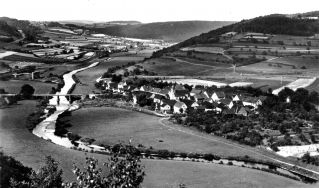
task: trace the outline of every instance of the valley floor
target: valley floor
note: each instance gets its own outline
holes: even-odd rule
[[[307,186],[299,182],[264,172],[231,166],[219,165],[200,163],[157,160],[143,160],[142,162],[145,167],[146,176],[142,187],[176,187],[180,184],[184,184],[188,187],[211,187],[212,185],[220,187],[296,187]],[[0,147],[5,153],[14,157],[25,165],[29,166],[35,169],[39,168],[43,164],[45,155],[50,155],[58,161],[64,173],[64,178],[71,181],[75,179],[71,171],[73,162],[81,166],[84,163],[86,155],[92,156],[102,162],[107,160],[107,156],[96,154],[86,154],[83,152],[68,149],[54,144],[37,137],[26,129],[24,123],[29,112],[35,110],[36,101],[22,101],[19,105],[4,109],[0,109]]]

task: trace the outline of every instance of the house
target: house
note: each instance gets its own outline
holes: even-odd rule
[[[201,93],[199,94],[195,94],[197,95],[193,96],[195,101],[200,103],[204,101],[205,99],[209,99],[208,98],[205,94]]]
[[[173,109],[176,102],[177,101],[173,100],[163,99],[161,102],[160,110],[164,113],[168,113],[172,112]]]
[[[168,94],[170,99],[173,100],[180,99],[178,98],[183,98],[183,99],[188,97],[189,93],[190,92],[186,89],[185,88],[183,85],[178,84],[176,85],[173,87],[172,86]]]
[[[124,91],[124,87],[128,85],[127,84],[126,82],[119,82],[118,85],[118,90],[122,92]]]
[[[175,98],[178,99],[187,99],[189,96],[189,92],[186,90],[176,90],[175,93]]]
[[[227,98],[223,99],[220,99],[219,102],[220,103],[222,104],[229,109],[231,109],[232,108],[234,104],[232,100]]]
[[[118,89],[118,83],[109,81],[110,82],[106,82],[105,85],[105,89],[113,90],[114,91]]]
[[[214,92],[212,96],[210,97],[214,100],[212,101],[218,101],[222,99],[225,99],[226,96],[224,92]]]
[[[170,92],[172,88],[170,87],[166,87],[162,89],[161,88],[160,93],[161,95],[169,97],[167,96],[169,96],[169,92]]]
[[[244,106],[250,106],[256,108],[258,108],[258,106],[262,105],[262,104],[265,99],[265,97],[244,97],[242,100]]]
[[[157,94],[153,94],[155,95],[151,98],[153,98],[153,102],[156,103],[161,103],[162,100],[166,98],[165,97],[161,95]]]
[[[174,113],[179,113],[177,114],[181,113],[185,113],[187,108],[187,105],[183,102],[177,101],[174,105],[173,109],[174,107]]]
[[[193,88],[190,93],[190,96],[194,96],[202,93],[202,90],[195,88]]]
[[[236,111],[236,114],[239,115],[246,116],[244,117],[248,116],[248,110],[244,107],[240,107],[239,110]]]
[[[232,101],[236,102],[241,101],[241,96],[237,94],[233,94],[232,99]]]
[[[207,96],[206,97],[211,99],[213,94],[214,94],[214,90],[210,89],[206,89],[203,93]]]
[[[207,101],[204,102],[200,105],[203,106],[205,108],[205,112],[209,111],[213,111],[215,109],[213,104]]]
[[[200,106],[199,105],[196,101],[185,99],[181,100],[181,102],[184,102],[186,104],[187,108],[191,108],[196,109],[196,107]]]
[[[136,90],[134,89],[132,93],[133,97],[131,98],[133,98],[133,102],[134,104],[138,104],[139,100],[139,98],[141,95],[145,95],[145,99],[146,97],[147,99],[151,97],[152,94],[153,96],[153,94],[142,91]]]

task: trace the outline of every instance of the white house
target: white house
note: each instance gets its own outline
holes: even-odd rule
[[[174,113],[179,113],[177,114],[181,113],[185,113],[186,109],[187,109],[187,105],[183,102],[177,101],[174,105]]]
[[[212,101],[218,101],[222,99],[226,99],[224,98],[226,97],[224,92],[214,92],[211,98],[214,100]]]

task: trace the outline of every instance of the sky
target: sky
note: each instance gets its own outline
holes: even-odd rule
[[[297,13],[319,10],[319,0],[304,0],[302,1],[292,0],[205,0],[0,0],[0,16],[3,16],[26,20],[39,21],[83,20],[100,21],[136,20],[144,23],[168,21],[201,20],[216,21],[239,21],[243,19],[248,19],[269,14],[278,13],[286,14]]]

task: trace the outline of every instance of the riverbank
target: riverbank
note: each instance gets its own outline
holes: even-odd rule
[[[59,116],[60,115],[64,112],[70,109],[77,109],[77,105],[76,104],[72,104],[72,106],[65,96],[54,96],[53,98],[49,100],[49,105],[54,106],[56,106],[56,111],[51,115],[47,117],[34,128],[32,132],[35,135],[46,140],[48,140],[56,144],[63,146],[67,148],[70,148],[74,146],[71,142],[67,137],[61,137],[54,135],[56,122]],[[93,67],[98,65],[99,63],[100,62],[96,62],[86,67],[75,70],[63,75],[64,85],[59,92],[55,93],[58,95],[64,95],[68,94],[71,88],[75,85],[75,81],[73,79],[73,75],[79,72]]]

